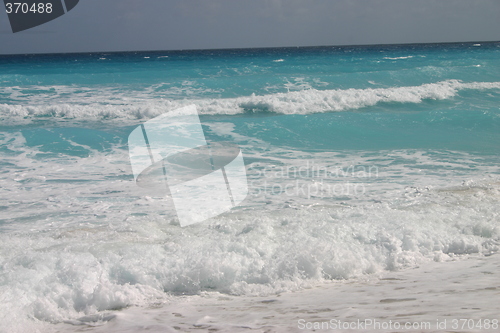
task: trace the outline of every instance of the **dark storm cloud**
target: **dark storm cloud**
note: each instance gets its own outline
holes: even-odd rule
[[[58,19],[36,28],[15,34],[11,33],[6,14],[0,13],[0,53],[63,52],[118,51],[125,50],[151,50],[291,46],[363,44],[437,42],[500,40],[500,1],[494,0],[286,0],[82,0],[74,10]]]

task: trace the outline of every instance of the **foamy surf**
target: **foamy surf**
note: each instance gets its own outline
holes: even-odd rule
[[[312,288],[292,293],[282,293],[269,296],[237,297],[211,292],[204,293],[198,296],[178,297],[146,309],[134,307],[106,315],[110,322],[97,321],[89,322],[86,316],[67,325],[57,325],[58,332],[75,332],[82,325],[88,332],[135,332],[143,330],[163,332],[171,330],[190,332],[209,330],[220,332],[246,332],[250,330],[262,330],[274,332],[300,332],[316,330],[340,330],[352,332],[376,332],[399,331],[419,333],[426,331],[439,332],[461,327],[465,324],[466,332],[485,332],[478,326],[498,327],[497,315],[500,311],[500,307],[496,300],[500,286],[494,274],[500,267],[499,254],[490,256],[472,256],[465,258],[455,258],[445,262],[431,263],[419,268],[381,274],[350,281],[338,281],[316,285]],[[472,316],[482,319],[463,320]]]
[[[383,103],[409,103],[418,104],[425,100],[443,100],[453,98],[462,91],[469,90],[483,91],[500,89],[500,82],[462,82],[458,80],[448,80],[440,82],[407,87],[379,88],[334,90],[323,90],[311,89],[266,95],[256,95],[233,98],[172,100],[164,99],[151,101],[140,95],[135,98],[110,92],[99,97],[100,92],[95,92],[98,96],[92,98],[91,103],[86,105],[81,103],[88,98],[71,97],[73,100],[60,104],[56,103],[31,105],[20,105],[0,104],[0,116],[6,124],[25,123],[30,120],[34,120],[47,117],[56,121],[60,119],[82,121],[109,120],[132,120],[153,118],[166,112],[191,104],[195,104],[202,115],[234,115],[250,112],[254,113],[267,112],[281,114],[306,114],[355,110]],[[87,90],[86,94],[95,93]]]
[[[10,192],[1,199],[9,208],[10,219],[2,221],[3,232],[0,236],[4,254],[1,318],[10,332],[22,332],[27,327],[42,328],[47,322],[105,326],[116,321],[105,313],[138,305],[144,312],[152,304],[178,304],[180,295],[190,295],[213,291],[228,295],[258,296],[273,299],[274,295],[312,287],[333,280],[349,280],[386,271],[397,271],[466,255],[485,255],[499,250],[500,238],[496,208],[500,203],[498,180],[459,184],[448,186],[435,184],[426,188],[404,188],[388,178],[377,179],[359,199],[348,193],[335,197],[307,196],[308,192],[266,193],[260,191],[261,182],[255,182],[257,172],[273,186],[281,184],[279,170],[266,163],[267,171],[262,170],[262,156],[254,156],[261,161],[250,174],[252,194],[244,205],[236,210],[190,228],[180,228],[160,197],[153,197],[136,189],[125,167],[125,156],[118,153],[73,160],[63,165],[59,160],[39,162],[11,157],[8,162],[26,163],[33,171],[12,171],[18,178],[8,176]],[[334,182],[349,182],[361,175],[351,175],[349,170],[341,170]],[[409,169],[407,183],[421,184],[427,178],[415,177]],[[387,177],[403,174],[405,169],[382,169]],[[69,180],[67,175],[78,172],[85,181]],[[428,165],[430,161],[422,155],[421,166]],[[409,155],[401,152],[400,157],[409,161]],[[314,177],[302,181],[312,185]],[[373,159],[368,152],[365,162]]]
[[[500,201],[499,114],[499,48],[494,42],[475,47],[470,43],[462,45],[384,46],[298,49],[199,51],[123,54],[63,55],[0,58],[4,71],[0,76],[0,296],[0,332],[36,332],[93,330],[102,331],[137,331],[138,327],[161,331],[264,329],[294,331],[298,323],[283,323],[303,314],[308,321],[332,315],[336,319],[372,317],[436,320],[436,316],[466,315],[487,318],[495,308],[494,264],[484,258],[494,258],[500,249],[499,208]],[[240,147],[246,166],[249,194],[241,206],[204,222],[183,229],[166,192],[151,193],[135,184],[126,140],[134,128],[154,117],[194,103],[199,111],[202,130],[208,142],[231,141]],[[460,295],[466,293],[480,308],[471,309]]]

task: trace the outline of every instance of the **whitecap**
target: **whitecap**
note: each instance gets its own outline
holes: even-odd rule
[[[247,112],[270,112],[284,114],[304,114],[353,110],[375,105],[382,102],[411,103],[419,103],[425,100],[433,99],[437,100],[448,99],[457,95],[459,91],[468,90],[500,89],[500,82],[464,82],[457,80],[450,80],[413,86],[405,86],[386,88],[346,89],[318,90],[313,88],[300,78],[296,78],[295,82],[287,84],[287,88],[298,90],[281,93],[244,96],[232,98],[151,99],[151,92],[140,94],[132,98],[129,93],[118,93],[113,89],[96,92],[88,88],[81,88],[82,92],[71,96],[69,100],[64,100],[59,103],[53,103],[54,96],[49,94],[43,97],[37,97],[36,102],[22,100],[20,104],[0,104],[0,118],[4,124],[28,123],[40,117],[49,117],[53,120],[110,120],[114,119],[122,121],[128,120],[147,119],[190,104],[196,104],[200,114],[212,115],[221,114],[239,114]],[[55,87],[56,91],[70,91],[80,88],[68,87]],[[94,96],[93,100],[89,103],[88,96],[91,92]],[[12,87],[12,94],[23,94]],[[196,89],[185,83],[185,89]]]
[[[393,60],[408,59],[415,57],[413,56],[403,56],[401,57],[385,57],[382,59]]]

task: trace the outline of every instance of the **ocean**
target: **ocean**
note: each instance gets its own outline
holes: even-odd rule
[[[497,253],[500,247],[500,43],[467,43],[252,49],[0,56],[0,319],[2,332],[50,332],[64,324],[77,329],[83,325],[106,327],[125,309],[148,309],[191,299],[196,303],[200,296],[214,295],[240,300],[308,290],[319,284],[353,281],[373,276]],[[129,158],[128,137],[135,128],[156,117],[188,105],[196,105],[206,140],[235,142],[241,149],[247,174],[248,196],[238,207],[202,222],[182,228],[167,197],[136,186]]]

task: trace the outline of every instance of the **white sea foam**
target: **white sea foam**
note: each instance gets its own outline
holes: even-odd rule
[[[131,97],[129,92],[121,92],[114,90],[94,91],[88,88],[60,88],[58,94],[63,96],[59,102],[51,96],[29,97],[39,103],[28,102],[21,104],[0,104],[0,117],[4,123],[26,122],[41,117],[46,117],[82,120],[98,120],[113,119],[130,120],[154,117],[174,109],[190,104],[196,104],[201,114],[238,114],[246,112],[271,112],[285,114],[304,114],[324,112],[352,110],[375,105],[382,102],[409,103],[419,103],[427,99],[448,99],[453,97],[463,90],[473,90],[500,89],[500,82],[471,82],[467,83],[456,80],[449,80],[441,82],[405,87],[332,90],[323,90],[309,89],[264,95],[255,95],[232,98],[207,98],[203,99],[191,98],[180,99],[152,98],[153,94],[149,90]],[[21,98],[22,92],[13,87],[4,91],[10,91],[14,98]],[[291,86],[302,85],[307,84],[299,80]],[[75,94],[61,93],[65,91]]]
[[[446,260],[458,255],[499,250],[500,232],[497,207],[500,203],[500,184],[496,178],[483,179],[488,163],[463,153],[436,154],[420,151],[392,151],[387,154],[353,153],[346,157],[339,153],[310,153],[280,149],[260,152],[242,144],[247,157],[257,161],[249,166],[252,194],[241,208],[193,227],[181,228],[176,224],[162,197],[148,194],[134,185],[126,151],[117,148],[107,153],[95,152],[88,158],[54,156],[38,159],[39,149],[26,147],[23,134],[3,134],[2,144],[13,152],[2,157],[2,163],[8,163],[0,177],[3,187],[9,190],[0,192],[3,211],[0,238],[1,295],[0,320],[10,333],[43,327],[44,322],[70,321],[109,310],[135,305],[143,306],[170,300],[169,294],[196,293],[207,289],[235,295],[265,295],[302,288],[331,279],[348,279],[371,273],[417,266],[433,260]],[[265,179],[277,185],[290,180],[262,170],[288,163],[292,168],[311,160],[326,167],[377,164],[380,170],[377,178],[363,180],[370,189],[364,197],[318,198],[279,194],[253,195]],[[474,169],[476,173],[453,174],[458,160]],[[232,136],[231,125],[209,124],[215,132]],[[417,170],[430,165],[445,171],[422,176]],[[346,174],[331,181],[344,182],[353,177]],[[304,175],[302,181],[310,183],[317,181],[314,176]],[[234,136],[235,141],[246,142],[247,138]]]
[[[408,59],[415,57],[413,56],[402,56],[400,57],[385,57],[382,59],[393,60]]]
[[[61,332],[75,332],[82,325],[93,325],[85,328],[86,332],[123,333],[134,333],[146,328],[160,332],[180,331],[185,332],[205,330],[226,333],[253,331],[264,331],[280,333],[319,331],[370,332],[385,332],[389,331],[419,333],[429,331],[445,331],[444,325],[438,327],[437,322],[446,323],[448,328],[454,323],[465,322],[460,320],[472,316],[483,319],[474,323],[488,323],[486,327],[492,327],[490,318],[496,318],[500,310],[500,305],[495,297],[498,287],[498,277],[494,274],[500,267],[500,255],[482,256],[478,255],[448,262],[434,262],[416,269],[392,272],[353,281],[338,281],[327,283],[297,292],[270,296],[235,297],[213,292],[175,298],[165,304],[152,308],[133,307],[125,310],[105,313],[99,316],[86,316],[74,321],[69,325],[61,327]],[[474,309],[469,308],[474,303]]]
[[[353,152],[346,156],[341,153],[313,153],[269,147],[261,150],[255,148],[255,140],[236,133],[231,123],[207,122],[212,132],[234,139],[252,162],[248,169],[251,193],[243,207],[190,228],[180,228],[173,216],[172,207],[165,207],[165,197],[148,193],[134,185],[126,150],[116,147],[106,152],[92,151],[86,158],[57,155],[42,158],[40,147],[26,147],[26,138],[20,132],[0,134],[2,152],[0,242],[0,321],[9,333],[42,330],[46,322],[68,321],[131,305],[147,305],[170,300],[169,294],[196,293],[207,289],[237,295],[263,295],[302,288],[330,279],[348,279],[371,273],[416,266],[432,260],[447,260],[457,255],[495,251],[499,249],[498,207],[500,203],[500,183],[498,177],[484,178],[498,173],[497,164],[461,152],[393,151],[374,153]],[[309,90],[263,96],[194,100],[203,114],[235,114],[247,111],[268,111],[287,114],[346,110],[383,102],[419,102],[427,98],[451,98],[464,89],[499,89],[500,83],[446,81],[422,86],[379,89]],[[149,102],[135,96],[129,106],[126,96],[117,96],[112,105],[67,103],[47,106],[0,105],[2,118],[30,121],[41,116],[51,116],[57,119],[98,120],[109,118],[122,120],[152,117],[193,101],[166,100]],[[376,178],[361,178],[367,192],[321,197],[307,192],[275,193],[263,191],[265,183],[285,187],[293,181],[274,172],[284,165],[297,168],[305,165],[308,160],[330,170],[341,166],[340,177],[325,179],[325,185],[361,181],[345,170],[352,165],[376,165],[379,170]],[[323,180],[307,174],[299,180],[308,185]],[[434,170],[427,174],[421,170]]]
[[[495,207],[499,204],[498,188],[467,188],[434,193],[429,203],[396,207],[383,203],[357,207],[337,205],[271,210],[264,213],[253,210],[243,210],[213,219],[202,225],[187,229],[165,223],[157,213],[146,216],[130,215],[144,210],[146,201],[155,199],[145,197],[120,205],[116,202],[90,201],[78,203],[84,198],[68,201],[62,194],[53,199],[59,210],[71,205],[74,216],[80,214],[81,223],[62,223],[61,219],[46,218],[47,225],[35,232],[34,224],[28,222],[24,230],[1,236],[3,259],[1,316],[2,322],[13,333],[17,324],[24,329],[34,320],[53,322],[67,321],[109,310],[135,305],[143,306],[169,300],[169,293],[196,293],[202,290],[212,290],[235,295],[265,295],[307,287],[331,278],[347,279],[366,274],[417,266],[433,260],[447,260],[458,254],[485,253],[498,249],[500,238]],[[83,222],[99,212],[109,216],[102,222]],[[118,220],[118,209],[125,211]]]

